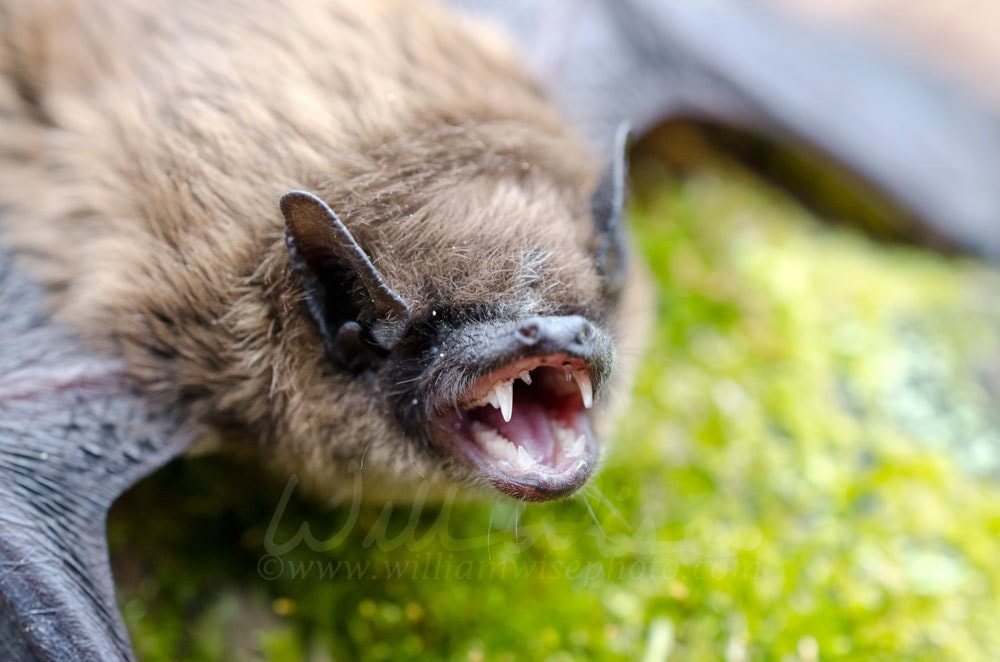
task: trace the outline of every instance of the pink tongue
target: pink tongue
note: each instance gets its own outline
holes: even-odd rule
[[[475,410],[474,417],[481,422],[494,428],[502,435],[517,446],[523,447],[537,462],[550,466],[555,466],[555,455],[556,441],[549,423],[550,418],[548,408],[526,399],[516,400],[510,421],[504,421],[501,411],[488,405]]]

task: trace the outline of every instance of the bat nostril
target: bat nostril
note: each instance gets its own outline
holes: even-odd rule
[[[594,337],[596,331],[593,325],[589,322],[585,321],[576,336],[576,342],[581,345],[586,344]]]
[[[535,322],[528,322],[520,326],[517,331],[517,336],[519,340],[525,344],[533,344],[537,341],[539,334],[539,325]]]

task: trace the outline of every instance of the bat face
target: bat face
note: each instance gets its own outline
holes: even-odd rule
[[[394,438],[395,456],[406,456],[412,465],[394,476],[394,482],[442,474],[444,482],[491,486],[511,496],[531,501],[565,496],[580,487],[595,469],[601,452],[591,417],[600,409],[613,371],[623,252],[618,225],[624,181],[624,157],[621,143],[609,170],[598,186],[563,188],[542,175],[517,184],[490,177],[428,199],[414,213],[419,227],[454,236],[407,248],[408,258],[366,251],[332,209],[318,197],[298,190],[282,197],[291,265],[301,278],[308,307],[333,368],[351,374],[354,387],[367,390],[370,401],[381,403],[368,411]],[[363,442],[368,464],[392,466],[395,459],[379,456],[389,447],[384,438]],[[467,200],[489,198],[485,217],[461,223]],[[369,234],[367,246],[385,246],[386,238]],[[389,222],[382,230],[398,232],[398,222]],[[434,266],[413,269],[413,258]],[[462,259],[459,246],[475,258]]]

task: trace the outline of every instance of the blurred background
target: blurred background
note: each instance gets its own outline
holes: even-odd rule
[[[139,485],[115,506],[110,521],[113,562],[125,619],[141,659],[330,660],[358,659],[541,660],[609,659],[640,660],[998,659],[1000,650],[1000,271],[946,242],[930,241],[944,253],[921,247],[928,235],[902,218],[914,215],[861,179],[854,162],[832,159],[825,147],[832,127],[817,119],[793,136],[781,134],[782,104],[761,101],[779,120],[761,133],[683,113],[646,126],[632,152],[631,227],[657,285],[657,325],[638,380],[603,471],[579,496],[543,506],[510,503],[314,504],[300,495],[293,478],[266,474],[251,462],[216,457],[182,458]],[[894,0],[779,0],[783,18],[833,35],[906,61],[916,75],[944,81],[967,96],[988,124],[1000,102],[1000,7],[986,0],[918,5]],[[946,197],[963,184],[928,162],[921,175]],[[945,136],[962,130],[946,123],[918,127]]]

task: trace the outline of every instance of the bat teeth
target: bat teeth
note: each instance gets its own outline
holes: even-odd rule
[[[532,456],[527,452],[523,446],[517,446],[517,466],[523,469],[530,469],[534,467],[538,464]]]
[[[513,464],[517,464],[518,460],[518,454],[514,444],[504,437],[491,427],[475,421],[472,426],[472,432],[475,439],[494,459],[505,460]]]
[[[576,382],[580,390],[584,406],[588,409],[592,408],[593,404],[593,391],[591,379],[587,373],[582,371],[577,371],[572,373],[572,377]]]
[[[563,455],[569,459],[573,459],[584,455],[586,451],[586,436],[582,434],[578,434],[568,426],[556,421],[552,421],[551,426],[554,434],[558,441]]]
[[[585,435],[580,434],[566,453],[566,456],[570,458],[574,458],[582,456],[585,452],[586,448],[586,444]]]
[[[493,385],[493,397],[490,399],[492,404],[494,400],[499,404],[493,404],[500,409],[504,419],[507,423],[511,420],[513,404],[513,380],[503,380]]]
[[[531,385],[532,381],[529,370],[523,370],[519,373],[519,377],[526,385]]]
[[[554,435],[558,441],[561,449],[566,449],[574,442],[575,436],[573,430],[558,420],[550,420],[550,426]]]

